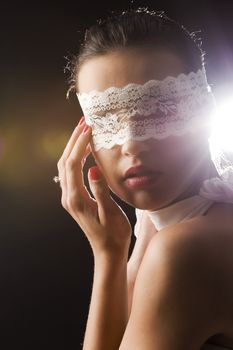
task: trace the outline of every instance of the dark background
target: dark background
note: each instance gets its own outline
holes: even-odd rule
[[[84,235],[75,222],[63,209],[60,204],[60,187],[52,182],[53,176],[57,174],[56,163],[72,131],[81,115],[78,103],[74,95],[67,101],[65,97],[68,86],[63,70],[66,61],[64,57],[76,52],[85,28],[96,20],[115,10],[123,10],[131,6],[148,6],[156,10],[163,10],[192,30],[202,29],[203,44],[206,51],[207,69],[209,80],[219,101],[233,90],[233,26],[232,22],[233,2],[224,0],[208,1],[135,1],[134,4],[128,1],[50,1],[4,1],[0,2],[0,204],[0,345],[1,349],[80,349],[87,315],[91,289],[93,263],[92,254]],[[124,206],[133,226],[134,216],[132,208]]]

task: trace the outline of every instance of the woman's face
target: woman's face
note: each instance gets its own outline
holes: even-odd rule
[[[143,141],[130,140],[122,145],[116,145],[110,149],[103,148],[96,152],[92,151],[97,164],[103,173],[112,191],[126,202],[135,207],[150,210],[156,210],[178,200],[198,193],[201,183],[205,177],[205,171],[204,162],[207,155],[204,151],[203,141],[198,140],[198,136],[190,133],[180,137],[170,136],[162,140],[150,139]],[[88,92],[94,90],[103,91],[110,87],[123,87],[131,83],[143,84],[151,79],[162,80],[168,76],[177,76],[181,73],[189,73],[185,64],[180,57],[169,51],[161,50],[126,49],[116,51],[90,59],[82,65],[77,78],[77,86],[79,93]],[[132,167],[129,177],[124,174]]]

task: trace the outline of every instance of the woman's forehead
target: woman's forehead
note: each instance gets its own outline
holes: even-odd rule
[[[119,50],[100,56],[94,57],[88,60],[81,66],[77,79],[78,93],[89,92],[93,90],[99,91],[103,91],[110,87],[123,87],[131,83],[142,84],[149,80],[155,79],[158,80],[162,80],[168,76],[176,76],[182,73],[188,73],[184,61],[177,55],[171,51],[162,49],[158,50],[126,49],[124,50]]]

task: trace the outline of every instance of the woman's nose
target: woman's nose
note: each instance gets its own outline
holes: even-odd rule
[[[149,150],[149,145],[144,141],[128,140],[128,141],[124,143],[121,147],[121,151],[122,155],[129,156],[137,156],[143,152],[148,152]]]

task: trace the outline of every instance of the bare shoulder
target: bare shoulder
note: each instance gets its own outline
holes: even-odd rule
[[[233,282],[232,278],[233,272],[233,205],[229,204],[215,204],[207,214],[207,215],[194,218],[186,222],[167,228],[163,230],[151,240],[145,256],[144,264],[152,269],[159,268],[165,276],[174,282],[180,283],[189,290],[191,288],[201,291],[198,302],[202,302],[207,306],[208,301],[216,306],[218,300],[221,304],[221,299],[219,293],[227,298],[225,291],[229,291],[232,296],[233,292]],[[233,307],[232,297],[228,296]],[[183,284],[184,279],[190,282]]]
[[[166,262],[168,268],[179,267],[179,271],[183,265],[182,271],[189,272],[192,267],[196,268],[201,266],[204,272],[211,274],[210,267],[215,267],[219,269],[222,263],[225,269],[233,267],[233,205],[217,203],[208,211],[207,215],[196,217],[186,222],[171,226],[160,231],[151,241],[148,247],[145,258],[149,262],[154,263],[158,260]],[[174,265],[168,263],[172,261]]]
[[[142,339],[134,334],[147,334],[145,349],[159,348],[168,349],[198,349],[205,340],[213,334],[218,333],[222,326],[226,324],[226,318],[229,313],[229,307],[233,308],[232,296],[233,288],[232,278],[233,268],[233,233],[231,229],[232,219],[232,206],[223,207],[215,208],[204,217],[198,217],[183,223],[162,230],[152,238],[146,251],[136,279],[131,316],[128,325],[125,339],[130,338],[140,343]],[[231,325],[232,320],[228,319]],[[151,345],[147,342],[151,341]]]

